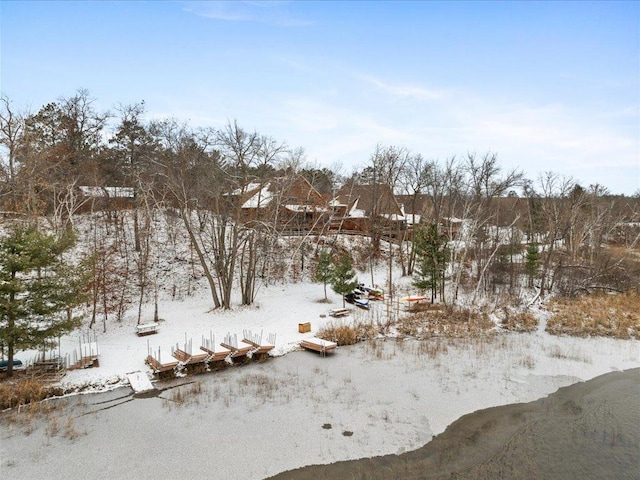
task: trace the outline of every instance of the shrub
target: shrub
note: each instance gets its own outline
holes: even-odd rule
[[[495,326],[486,312],[465,308],[449,306],[443,309],[414,313],[402,318],[398,322],[398,333],[417,338],[427,338],[436,336],[461,337],[484,335],[492,331]]]
[[[377,328],[373,324],[364,322],[353,322],[352,324],[338,323],[338,324],[331,322],[320,329],[317,336],[322,339],[336,342],[339,346],[348,345],[352,345],[360,341],[375,338],[377,335]]]
[[[640,339],[640,293],[637,289],[621,294],[598,294],[573,298],[554,298],[550,304],[552,315],[547,324],[546,329],[549,333],[559,335],[564,334],[583,337],[588,336],[607,336],[624,339],[633,338]]]
[[[501,323],[501,327],[506,330],[516,332],[531,332],[536,330],[538,325],[538,320],[531,312],[515,312],[505,307],[502,312],[503,312]]]
[[[32,379],[25,379],[13,382],[6,382],[0,383],[0,410],[14,408],[20,405],[26,405],[34,402],[38,402],[44,399],[55,395],[57,392],[39,381]]]

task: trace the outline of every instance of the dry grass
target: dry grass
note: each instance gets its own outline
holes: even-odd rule
[[[278,389],[279,385],[275,379],[263,373],[248,373],[238,379],[238,383],[241,392],[245,392],[252,396],[264,399],[269,399],[273,398]]]
[[[487,313],[459,307],[447,307],[440,310],[433,310],[411,314],[399,320],[397,327],[400,334],[418,338],[428,338],[437,336],[454,337],[464,337],[486,335],[494,329],[495,325],[490,319]]]
[[[533,369],[535,366],[535,358],[531,355],[528,354],[520,358],[518,364],[529,369]]]
[[[634,290],[621,294],[597,294],[575,298],[557,298],[551,301],[550,308],[552,315],[547,324],[546,330],[552,334],[559,335],[563,334],[582,337],[591,336],[605,336],[624,339],[635,338],[640,338],[640,290]]]
[[[509,308],[504,307],[501,312],[501,327],[505,330],[515,332],[532,332],[536,330],[538,326],[538,320],[531,312],[516,312]]]
[[[351,323],[345,323],[331,322],[318,331],[317,337],[326,340],[336,342],[339,346],[348,345],[352,345],[364,340],[375,338],[378,333],[378,328],[371,323],[358,321],[354,321]]]
[[[10,409],[30,404],[39,402],[44,399],[63,394],[61,388],[54,388],[37,380],[27,378],[13,381],[7,380],[0,383],[0,410]]]
[[[578,350],[564,347],[562,347],[559,345],[552,345],[545,349],[549,357],[558,359],[563,360],[568,360],[585,363],[592,363],[592,359],[590,357],[586,352],[582,352]]]
[[[203,392],[203,387],[201,382],[191,382],[184,385],[178,386],[171,389],[168,398],[164,398],[163,405],[170,409],[172,405],[182,406],[195,404],[199,404],[201,396]]]

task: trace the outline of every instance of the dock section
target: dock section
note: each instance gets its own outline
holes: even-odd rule
[[[135,393],[139,393],[155,389],[147,375],[140,371],[137,371],[126,374],[128,379],[131,387]]]
[[[303,339],[300,344],[303,348],[321,353],[323,357],[324,356],[336,349],[338,346],[336,342],[325,340],[314,337]]]
[[[263,355],[268,353],[270,351],[275,347],[275,334],[269,334],[265,340],[263,337],[263,333],[261,330],[260,334],[255,334],[250,330],[243,330],[243,342],[252,346],[251,354]]]

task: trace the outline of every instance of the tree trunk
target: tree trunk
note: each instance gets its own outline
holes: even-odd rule
[[[220,308],[221,304],[218,296],[216,284],[208,265],[201,247],[195,235],[190,221],[188,217],[188,212],[183,207],[180,211],[180,214],[190,239],[192,245],[195,250],[208,282],[212,296],[212,299],[214,304],[214,308]]]

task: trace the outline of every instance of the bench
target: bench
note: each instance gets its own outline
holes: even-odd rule
[[[142,324],[136,325],[136,334],[139,336],[144,336],[158,333],[158,327],[159,327],[158,323],[154,322],[155,323]]]
[[[346,308],[338,308],[336,309],[332,309],[329,314],[330,316],[335,317],[340,317],[344,316],[349,315],[350,311]]]

